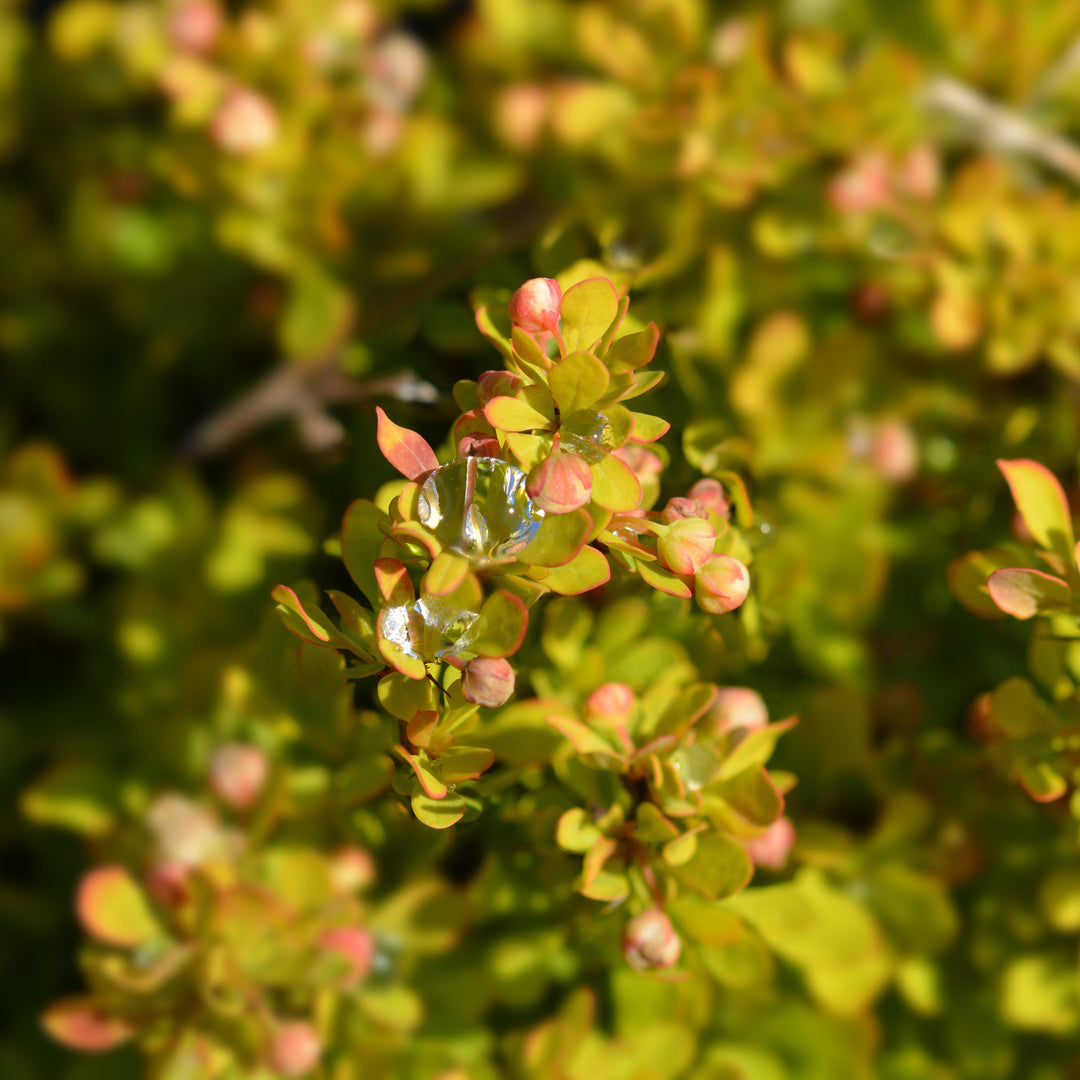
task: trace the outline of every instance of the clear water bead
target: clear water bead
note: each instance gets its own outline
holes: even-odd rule
[[[418,518],[446,548],[475,561],[494,561],[515,556],[534,538],[545,514],[531,502],[525,491],[526,475],[522,470],[500,459],[481,457],[471,457],[456,460],[435,470],[423,484],[418,500]]]
[[[597,464],[615,449],[615,435],[611,424],[604,413],[587,410],[580,410],[562,419],[560,427],[561,449],[580,455],[591,465]]]

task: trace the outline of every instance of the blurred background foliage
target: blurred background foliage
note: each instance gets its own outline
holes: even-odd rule
[[[700,0],[236,0],[0,0],[0,779],[9,809],[0,833],[0,1076],[31,1080],[140,1076],[183,1078],[276,1075],[226,1061],[197,1039],[79,1058],[45,1039],[38,1018],[50,1001],[83,992],[150,994],[170,977],[152,951],[119,971],[109,946],[138,947],[149,908],[117,877],[85,877],[92,864],[144,866],[154,845],[191,864],[253,850],[234,908],[214,915],[223,967],[202,979],[219,1035],[245,1046],[244,979],[261,979],[337,1036],[315,1074],[330,1078],[921,1078],[1080,1077],[1080,883],[1073,743],[1061,743],[1062,797],[1036,803],[1023,791],[976,698],[1028,670],[1025,630],[1007,619],[981,620],[951,595],[945,569],[965,552],[1009,539],[1014,510],[995,458],[1037,458],[1076,496],[1080,312],[1080,4],[1072,0],[799,0],[713,4]],[[622,916],[570,891],[580,860],[557,849],[541,770],[488,811],[444,834],[420,827],[387,788],[386,717],[369,697],[312,698],[268,597],[278,580],[349,588],[333,547],[340,512],[392,475],[374,448],[376,402],[440,446],[454,411],[449,388],[493,365],[472,308],[503,303],[526,277],[606,273],[660,329],[669,496],[703,474],[741,473],[755,501],[753,632],[704,633],[700,616],[657,597],[630,624],[668,637],[666,660],[760,692],[773,716],[800,715],[772,763],[793,775],[787,810],[799,836],[790,860],[717,909],[673,911],[684,940],[683,982],[631,971],[618,950]],[[525,646],[536,694],[585,694],[625,660],[580,641],[536,618]],[[211,782],[216,750],[238,742],[260,749],[271,770],[255,812]],[[347,916],[369,930],[373,956],[324,970],[303,951]],[[84,949],[72,903],[87,883],[118,897],[120,928],[79,911],[98,944]],[[1047,699],[1070,700],[1076,688],[1034,663],[1033,677]],[[289,955],[251,956],[260,933]]]

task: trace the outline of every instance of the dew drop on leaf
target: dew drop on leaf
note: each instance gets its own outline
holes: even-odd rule
[[[600,462],[615,449],[615,438],[612,426],[604,413],[586,410],[579,410],[563,418],[560,428],[561,448],[565,450],[579,455],[592,465]]]
[[[525,491],[526,475],[520,468],[498,459],[475,457],[459,459],[437,469],[425,481],[418,499],[418,513],[421,523],[432,532],[446,548],[475,561],[494,561],[512,557],[522,550],[536,534],[545,514],[531,502]]]

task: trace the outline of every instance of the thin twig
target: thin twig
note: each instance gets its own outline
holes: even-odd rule
[[[933,111],[945,115],[969,127],[976,138],[989,148],[998,152],[1028,156],[1080,184],[1080,149],[1067,139],[1042,129],[1026,116],[989,100],[968,86],[951,78],[939,77],[931,81],[924,93],[925,104]]]

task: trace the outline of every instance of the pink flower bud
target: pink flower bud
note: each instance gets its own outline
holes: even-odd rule
[[[895,179],[897,189],[919,201],[930,201],[937,195],[941,184],[941,169],[939,156],[934,148],[924,142],[912,148],[899,164]]]
[[[369,56],[367,89],[370,102],[377,110],[400,114],[405,111],[419,92],[426,77],[428,58],[424,47],[413,36],[401,31],[396,31],[386,36],[374,46]]]
[[[623,952],[629,964],[637,970],[668,968],[676,965],[681,953],[681,942],[668,916],[661,909],[650,909],[632,918],[623,930]]]
[[[239,811],[246,811],[256,803],[266,784],[270,768],[267,756],[261,749],[253,745],[236,743],[220,747],[213,755],[210,765],[210,785],[215,794],[227,805]]]
[[[761,695],[756,691],[747,687],[725,687],[720,689],[708,715],[708,722],[716,733],[725,733],[737,728],[743,728],[749,731],[757,730],[767,725],[769,719],[767,707]]]
[[[148,894],[163,907],[175,909],[184,905],[191,898],[191,891],[188,882],[190,867],[177,863],[160,863],[152,868],[146,876],[145,883]]]
[[[705,517],[709,511],[714,513],[723,520],[730,520],[731,507],[721,483],[713,478],[703,478],[695,483],[690,489],[688,495],[698,509],[698,516]]]
[[[843,213],[861,213],[880,209],[888,204],[890,197],[890,164],[886,156],[879,151],[868,151],[857,158],[835,176],[828,188],[828,200],[835,209]]]
[[[469,662],[465,667],[463,675],[463,695],[468,702],[489,707],[497,707],[505,704],[513,694],[515,686],[515,673],[509,662],[502,658],[496,659],[481,657]]]
[[[273,1070],[285,1077],[297,1077],[308,1073],[318,1062],[322,1049],[319,1037],[313,1026],[305,1021],[290,1021],[280,1025],[272,1038],[268,1056],[268,1063]]]
[[[602,685],[592,692],[585,703],[586,717],[617,721],[627,719],[633,709],[636,702],[634,691],[625,683],[611,682]]]
[[[182,0],[173,10],[168,21],[168,34],[171,42],[178,50],[196,55],[206,54],[212,50],[219,36],[223,22],[221,11],[215,0]]]
[[[226,95],[211,124],[211,133],[215,142],[226,152],[241,156],[255,153],[265,149],[275,142],[279,133],[278,115],[273,105],[264,96],[245,88],[234,88]]]
[[[657,548],[662,565],[673,573],[682,576],[697,574],[712,557],[716,536],[714,528],[708,521],[700,518],[675,519],[670,525],[668,532],[658,539]]]
[[[669,524],[679,520],[704,516],[698,513],[698,508],[693,499],[685,497],[677,496],[669,500],[661,515],[662,523]]]
[[[786,864],[789,854],[795,843],[796,837],[795,829],[790,819],[782,816],[772,823],[761,836],[746,843],[745,847],[748,854],[755,865],[771,869],[781,869]]]
[[[918,445],[910,429],[902,420],[888,419],[881,422],[873,436],[870,452],[870,462],[883,478],[896,483],[904,483],[911,480],[918,470],[919,458]]]
[[[699,606],[711,615],[729,612],[739,607],[747,597],[750,585],[749,569],[739,559],[725,555],[714,555],[695,575],[695,593]]]
[[[342,988],[352,988],[368,976],[373,963],[376,949],[376,940],[371,931],[361,927],[337,927],[326,930],[320,937],[320,944],[325,949],[341,956],[349,963],[349,970],[341,982]]]
[[[493,119],[496,132],[504,144],[516,150],[529,150],[534,148],[540,140],[550,109],[549,95],[544,87],[534,84],[519,84],[509,86],[496,96],[493,105]]]
[[[527,493],[537,507],[552,514],[565,514],[584,506],[591,500],[592,474],[588,464],[580,455],[559,451],[555,451],[532,469],[528,475],[526,486]]]
[[[365,850],[355,847],[345,847],[334,852],[330,857],[330,875],[333,888],[339,895],[349,895],[366,887],[374,882],[377,875],[375,863],[371,855]]]
[[[559,323],[562,292],[557,280],[547,278],[535,278],[527,281],[513,293],[509,307],[511,320],[514,325],[530,333],[555,330]]]

